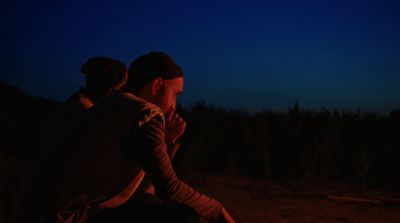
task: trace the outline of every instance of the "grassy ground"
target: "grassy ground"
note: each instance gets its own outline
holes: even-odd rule
[[[194,187],[207,194],[220,200],[231,213],[237,222],[242,223],[269,222],[290,223],[288,222],[333,223],[343,222],[384,223],[396,223],[400,222],[400,194],[384,192],[373,192],[369,191],[359,192],[348,187],[335,186],[335,189],[313,189],[293,184],[276,183],[264,181],[233,177],[206,177],[199,179],[188,179]]]

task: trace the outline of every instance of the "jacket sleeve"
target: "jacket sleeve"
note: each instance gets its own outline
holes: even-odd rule
[[[199,215],[208,220],[215,221],[220,214],[222,207],[221,203],[216,200],[205,195],[197,191],[179,179],[176,174],[171,164],[171,160],[167,151],[167,146],[165,142],[165,128],[164,123],[160,117],[154,117],[153,119],[143,125],[135,131],[129,134],[131,136],[124,141],[128,143],[132,150],[132,154],[142,168],[149,177],[156,190],[157,193],[160,198],[167,202],[172,202],[184,204],[189,206],[196,210]]]

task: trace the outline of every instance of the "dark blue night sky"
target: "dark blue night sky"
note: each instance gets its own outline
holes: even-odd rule
[[[400,0],[301,1],[297,0],[269,1],[134,1],[17,1],[0,2],[2,34],[0,43],[1,55],[0,80],[19,86],[29,94],[64,100],[85,82],[79,68],[88,57],[103,55],[118,59],[127,64],[140,55],[153,50],[165,51],[175,58],[185,71],[186,81],[184,92],[180,99],[183,104],[189,106],[199,99],[225,107],[254,111],[264,109],[285,110],[297,100],[301,107],[318,109],[322,106],[329,109],[350,110],[358,109],[385,113],[400,106]]]

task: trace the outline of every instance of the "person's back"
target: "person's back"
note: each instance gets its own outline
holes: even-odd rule
[[[75,137],[76,129],[79,129],[83,120],[81,120],[87,110],[108,97],[112,93],[120,90],[125,84],[127,80],[127,68],[122,62],[108,57],[100,56],[96,56],[88,59],[81,67],[81,71],[85,76],[85,87],[80,89],[80,90],[71,96],[65,101],[57,114],[57,116],[54,120],[56,127],[52,129],[58,129],[59,131],[54,138],[57,138],[58,143],[66,143]],[[71,156],[74,152],[75,147],[70,147],[58,152],[62,154],[62,156]],[[63,138],[59,138],[60,135]],[[64,140],[67,142],[62,142]]]
[[[54,196],[54,178],[58,175],[56,166],[62,166],[64,161],[68,161],[75,152],[76,147],[67,147],[68,143],[76,136],[76,129],[79,128],[81,120],[87,110],[113,92],[118,90],[125,84],[127,77],[127,70],[124,64],[116,60],[107,57],[97,56],[88,59],[81,67],[81,71],[85,76],[86,81],[85,87],[81,89],[68,98],[54,113],[54,114],[43,121],[43,125],[38,129],[38,147],[40,148],[38,156],[40,160],[35,168],[39,170],[35,175],[36,178],[41,179],[35,184],[36,190],[36,197],[35,201],[40,208],[40,215],[47,221],[52,222],[54,219],[51,213],[54,212],[55,199]]]
[[[122,62],[108,57],[100,56],[96,56],[88,59],[81,67],[81,73],[85,75],[85,87],[81,88],[80,90],[69,97],[61,106],[61,107],[51,120],[51,132],[57,134],[51,138],[55,138],[58,143],[64,139],[61,138],[68,139],[74,137],[73,135],[76,128],[80,126],[81,119],[85,112],[93,106],[109,96],[112,92],[120,90],[127,81],[127,68]],[[58,151],[64,153],[70,153],[71,147],[65,151]]]

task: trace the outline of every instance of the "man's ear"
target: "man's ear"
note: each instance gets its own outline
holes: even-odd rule
[[[163,79],[160,77],[158,77],[152,81],[152,95],[154,96],[158,95],[158,94],[161,89],[163,83]]]

